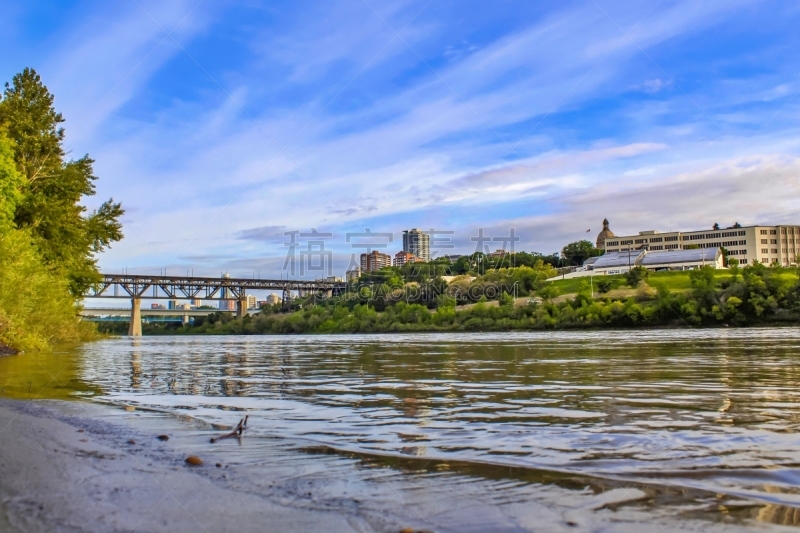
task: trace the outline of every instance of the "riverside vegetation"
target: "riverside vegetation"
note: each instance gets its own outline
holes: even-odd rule
[[[412,264],[363,275],[349,286],[347,293],[330,299],[322,299],[315,295],[293,300],[287,310],[279,305],[265,307],[257,315],[236,319],[225,313],[213,313],[186,326],[147,325],[145,333],[232,334],[329,333],[436,331],[488,331],[651,326],[685,327],[692,326],[741,326],[765,324],[797,324],[800,320],[800,282],[797,268],[768,267],[758,263],[742,268],[732,259],[728,269],[717,270],[707,267],[692,271],[651,273],[637,266],[624,276],[597,276],[592,281],[586,278],[546,281],[556,275],[555,268],[539,259],[529,266],[513,267],[505,266],[479,274],[457,278],[447,285],[442,277],[448,267],[445,263]]]
[[[64,144],[63,116],[53,108],[54,99],[33,69],[25,69],[6,84],[0,103],[0,352],[41,349],[58,342],[72,342],[90,339],[98,335],[93,324],[80,321],[77,315],[78,304],[86,289],[100,279],[94,256],[122,237],[120,217],[123,213],[121,205],[110,199],[89,213],[80,201],[95,194],[93,160],[86,156],[76,160],[68,159]]]

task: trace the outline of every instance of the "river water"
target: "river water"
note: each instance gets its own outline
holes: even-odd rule
[[[193,435],[215,434],[249,414],[246,444],[230,448],[237,462],[248,467],[237,481],[247,491],[274,495],[275,483],[261,483],[268,469],[295,461],[280,490],[293,492],[302,477],[314,486],[314,501],[340,501],[346,493],[364,509],[365,516],[391,513],[438,531],[637,530],[646,525],[662,530],[757,528],[800,525],[800,328],[463,334],[170,337],[120,338],[72,348],[60,360],[74,376],[60,384],[49,396],[78,396],[98,401],[175,414],[192,421]],[[39,372],[45,380],[59,369],[51,368]],[[31,369],[54,364],[37,362]],[[7,388],[33,386],[7,383]]]

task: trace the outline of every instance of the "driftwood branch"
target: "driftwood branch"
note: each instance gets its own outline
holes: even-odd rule
[[[212,443],[218,442],[217,441],[231,437],[240,437],[245,429],[247,428],[247,421],[250,415],[246,415],[238,424],[234,430],[229,433],[216,438],[211,438],[210,441]]]

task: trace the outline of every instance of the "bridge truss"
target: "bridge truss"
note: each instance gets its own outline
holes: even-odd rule
[[[291,292],[296,291],[300,294],[317,293],[330,296],[345,291],[346,283],[341,281],[319,280],[312,281],[296,280],[272,280],[237,278],[128,275],[103,274],[103,280],[85,295],[89,298],[129,298],[211,300],[209,299],[238,300],[246,297],[246,290],[281,290],[285,301]]]

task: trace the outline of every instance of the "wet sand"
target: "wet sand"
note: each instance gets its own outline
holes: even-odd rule
[[[38,532],[43,531],[183,531],[195,533],[202,531],[224,532],[271,531],[296,532],[320,531],[341,532],[366,531],[357,516],[344,513],[291,508],[254,495],[225,488],[214,482],[203,470],[218,470],[213,462],[196,467],[185,465],[185,454],[150,436],[125,434],[125,428],[94,418],[69,415],[61,409],[76,409],[51,402],[31,402],[0,400],[0,531]],[[83,406],[91,411],[99,406]]]

